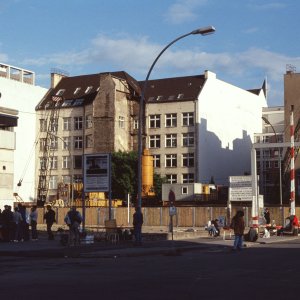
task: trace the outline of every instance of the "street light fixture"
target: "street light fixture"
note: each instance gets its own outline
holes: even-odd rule
[[[280,206],[282,222],[283,224],[283,209],[282,204],[283,206],[282,199],[282,182],[281,165],[281,152],[279,147],[278,149],[278,155],[279,173],[279,178],[280,196]],[[277,134],[273,126],[270,122],[266,117],[262,117],[263,121],[270,126],[275,136],[276,141],[277,145],[279,143]]]
[[[207,26],[194,30],[175,39],[166,46],[163,49],[156,58],[152,64],[149,70],[143,85],[140,101],[139,110],[139,119],[138,142],[138,201],[137,206],[141,208],[142,204],[142,141],[143,126],[144,110],[145,94],[149,77],[156,63],[161,56],[171,45],[175,43],[179,40],[191,35],[199,34],[203,35],[207,35],[211,34],[215,32],[215,28],[212,26]]]

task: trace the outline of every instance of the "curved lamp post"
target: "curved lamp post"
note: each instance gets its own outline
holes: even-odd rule
[[[215,28],[212,26],[207,26],[209,27],[205,27],[194,30],[177,38],[171,42],[161,51],[152,64],[149,70],[143,85],[139,109],[139,119],[138,142],[138,201],[137,206],[141,208],[142,204],[142,143],[143,123],[143,114],[144,110],[145,94],[149,77],[156,63],[161,56],[171,45],[175,43],[179,40],[184,38],[190,35],[200,34],[202,35],[206,35],[211,34],[215,32]]]
[[[279,147],[278,150],[278,155],[279,173],[279,179],[280,197],[280,207],[281,213],[282,223],[283,225],[283,209],[282,204],[283,206],[282,199],[282,182],[281,165],[281,152]],[[273,126],[266,117],[262,117],[263,121],[270,126],[275,136],[276,141],[277,145],[279,143],[277,134]]]

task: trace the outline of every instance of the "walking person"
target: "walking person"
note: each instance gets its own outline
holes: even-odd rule
[[[136,207],[135,209],[135,213],[133,215],[133,221],[135,240],[135,245],[141,245],[142,243],[142,231],[143,219],[143,215],[140,207]]]
[[[271,225],[271,223],[270,212],[268,208],[265,208],[264,214],[264,218],[266,223],[266,225]]]
[[[79,228],[82,221],[82,217],[80,213],[77,211],[75,206],[72,206],[70,210],[66,215],[64,220],[69,227],[69,245],[73,245],[75,246],[80,244],[80,235]]]
[[[38,240],[37,227],[37,222],[38,216],[37,207],[35,206],[33,206],[29,215],[30,221],[31,231],[31,235],[32,241],[34,241]]]
[[[18,207],[14,207],[13,219],[14,225],[13,223],[14,229],[14,242],[24,241],[22,240],[24,240],[22,236],[22,223],[23,219],[21,213],[19,211]]]
[[[244,216],[244,212],[240,210],[236,212],[236,214],[232,219],[230,226],[230,228],[234,230],[235,239],[234,240],[233,250],[242,250],[243,238],[245,227]]]
[[[44,215],[44,220],[46,221],[48,237],[48,240],[54,240],[54,236],[52,230],[52,226],[55,221],[55,213],[53,209],[52,210],[51,205],[47,205],[46,209],[47,209],[46,213]]]

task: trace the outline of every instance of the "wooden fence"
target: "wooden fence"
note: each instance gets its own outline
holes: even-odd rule
[[[174,226],[179,227],[201,227],[206,225],[209,220],[215,219],[221,217],[225,217],[227,222],[230,217],[227,207],[177,207],[177,214],[174,216],[173,221]],[[144,226],[168,226],[170,221],[169,211],[169,207],[143,207],[142,210],[144,218]],[[104,226],[104,220],[109,219],[109,209],[106,207],[90,207],[85,209],[85,222],[86,226]],[[116,219],[118,225],[131,225],[134,208],[120,207],[112,208],[112,218]],[[69,209],[70,208],[53,208],[56,213],[57,225],[64,225],[64,218]],[[275,220],[276,224],[281,224],[282,213],[279,207],[269,207],[270,210],[271,220]],[[239,208],[240,209],[244,210],[245,216],[245,221],[247,226],[251,225],[251,207],[241,207],[243,208],[233,207],[231,214],[231,218]],[[43,224],[43,215],[46,209],[42,208],[38,208],[38,224]],[[283,210],[283,216],[285,219],[288,215],[289,208],[285,207]],[[300,217],[300,207],[296,207],[296,215]],[[78,207],[78,211],[82,213],[82,209]]]

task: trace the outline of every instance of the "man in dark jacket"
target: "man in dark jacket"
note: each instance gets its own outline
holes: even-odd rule
[[[44,215],[44,219],[46,222],[47,226],[48,240],[54,240],[54,236],[52,230],[52,226],[55,221],[55,213],[53,209],[52,211],[51,205],[47,205],[47,210],[45,214]]]
[[[135,213],[133,215],[133,224],[134,228],[135,242],[136,245],[141,245],[142,241],[142,232],[143,219],[143,215],[140,207],[136,207],[135,209]]]

